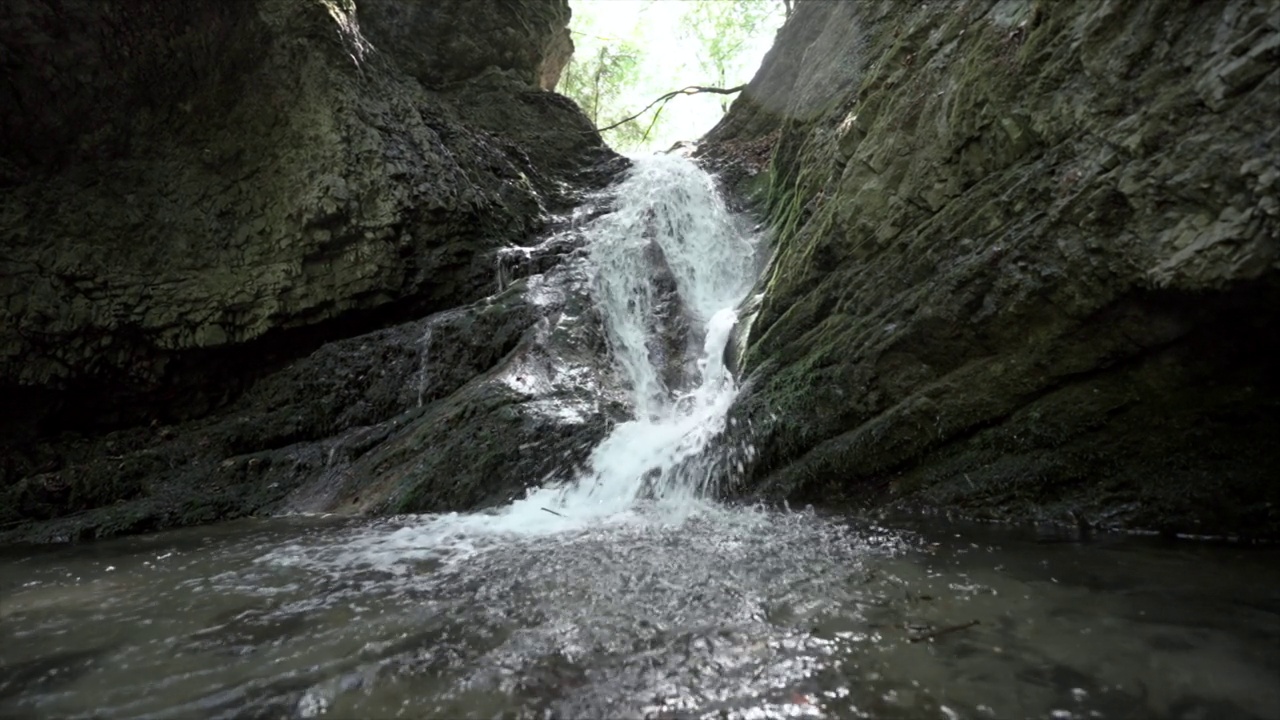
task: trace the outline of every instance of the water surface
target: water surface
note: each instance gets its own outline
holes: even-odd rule
[[[1105,537],[1084,543],[1047,543],[1011,531],[935,525],[905,533],[814,514],[700,507],[678,523],[639,511],[577,531],[504,538],[470,547],[433,548],[433,519],[399,518],[375,523],[310,519],[250,521],[35,552],[10,551],[0,559],[4,642],[0,646],[0,715],[7,717],[438,717],[1223,718],[1280,718],[1280,555],[1277,551]]]

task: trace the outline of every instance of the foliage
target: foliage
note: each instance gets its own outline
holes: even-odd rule
[[[575,51],[559,82],[558,91],[578,102],[597,127],[605,128],[625,120],[664,93],[695,85],[725,87],[745,83],[754,69],[745,59],[754,42],[783,22],[784,4],[777,0],[574,0],[572,26]],[[682,97],[669,109],[664,103],[639,118],[603,132],[606,142],[623,151],[671,140],[681,129],[673,117],[695,115],[709,127],[727,107],[733,97],[722,94],[723,102]]]
[[[581,43],[561,77],[559,91],[577,101],[595,126],[604,127],[620,120],[625,109],[619,101],[625,89],[639,80],[641,51],[634,43],[623,40],[612,44],[598,43]],[[609,131],[606,137],[610,144],[620,147],[630,147],[643,142],[644,129],[633,123],[628,123]]]
[[[711,83],[722,87],[738,83],[733,74],[738,68],[738,60],[746,44],[760,32],[783,9],[776,0],[714,0],[686,3],[684,36],[694,42],[700,69]],[[727,111],[730,98],[721,100],[723,110]]]

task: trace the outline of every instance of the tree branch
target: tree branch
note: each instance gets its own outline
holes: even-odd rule
[[[731,88],[724,88],[700,86],[689,86],[679,90],[669,92],[659,97],[637,113],[606,127],[597,129],[601,133],[618,127],[629,122],[636,120],[660,102],[663,106],[676,96],[703,93],[720,94],[725,95],[737,93],[745,89],[746,84]]]
[[[918,635],[909,637],[909,642],[915,643],[927,640],[932,640],[942,636],[973,627],[981,624],[977,619],[969,622],[935,630]]]

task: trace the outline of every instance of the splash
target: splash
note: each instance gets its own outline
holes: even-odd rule
[[[684,157],[656,156],[637,160],[629,176],[617,188],[617,208],[598,219],[589,232],[595,303],[604,317],[613,356],[630,382],[636,418],[618,425],[592,454],[589,472],[566,486],[541,488],[510,509],[517,516],[534,509],[554,511],[565,517],[596,518],[626,512],[643,502],[678,514],[712,493],[717,472],[712,459],[703,456],[710,443],[723,432],[727,414],[738,387],[723,360],[724,352],[737,319],[736,310],[752,283],[755,268],[756,244],[724,206],[711,177]]]
[[[756,270],[757,245],[745,222],[728,211],[708,174],[683,157],[657,156],[634,159],[632,170],[611,192],[612,210],[596,217],[581,229],[587,238],[592,300],[604,321],[612,358],[629,384],[634,418],[618,424],[592,452],[585,470],[572,480],[548,483],[498,511],[417,517],[395,532],[370,534],[347,549],[350,559],[384,557],[393,565],[410,557],[461,558],[519,536],[586,533],[621,525],[671,525],[695,515],[709,518],[727,513],[710,501],[726,460],[708,451],[723,431],[738,385],[722,359],[737,319],[736,310],[751,286]]]

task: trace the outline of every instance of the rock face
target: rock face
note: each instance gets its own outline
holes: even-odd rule
[[[613,423],[629,411],[608,357],[604,328],[590,310],[589,280],[578,252],[582,238],[571,227],[538,246],[519,249],[533,261],[498,294],[412,322],[331,343],[250,385],[233,403],[206,417],[172,425],[156,423],[99,434],[71,435],[23,446],[10,456],[24,472],[6,487],[0,509],[0,539],[38,541],[101,537],[216,521],[257,513],[317,512],[372,513],[461,510],[510,501],[533,482],[569,478]]]
[[[586,385],[520,385],[524,364],[562,352],[564,372],[587,364],[607,380],[598,322],[562,329],[561,317],[582,311],[580,283],[563,263],[580,245],[564,216],[585,189],[601,188],[622,165],[571,101],[548,91],[570,53],[567,0],[250,0],[12,1],[0,8],[0,106],[0,385],[0,531],[31,538],[97,536],[290,508],[460,509],[507,498],[531,479],[572,466],[615,411],[607,388],[585,400]],[[499,255],[514,249],[536,261],[498,286]],[[38,530],[11,529],[15,522],[58,519]]]
[[[800,2],[754,81],[702,148],[735,188],[767,212],[777,234],[776,255],[761,286],[764,296],[738,352],[750,384],[734,412],[752,425],[758,458],[741,491],[820,502],[855,502],[941,510],[994,519],[1055,519],[1172,531],[1280,536],[1280,374],[1280,217],[1280,3],[1270,0],[1212,3],[971,0],[963,3],[882,2]]]
[[[181,418],[220,403],[223,385],[273,357],[293,358],[318,341],[475,300],[493,289],[493,250],[543,231],[547,214],[570,203],[561,188],[580,182],[577,173],[610,156],[573,104],[539,88],[569,17],[566,0],[410,3],[388,0],[259,0],[231,3],[206,0],[115,2],[17,0],[0,10],[0,44],[6,56],[0,199],[0,385],[44,409],[36,418],[7,407],[8,432],[82,424],[111,425],[164,411]]]

